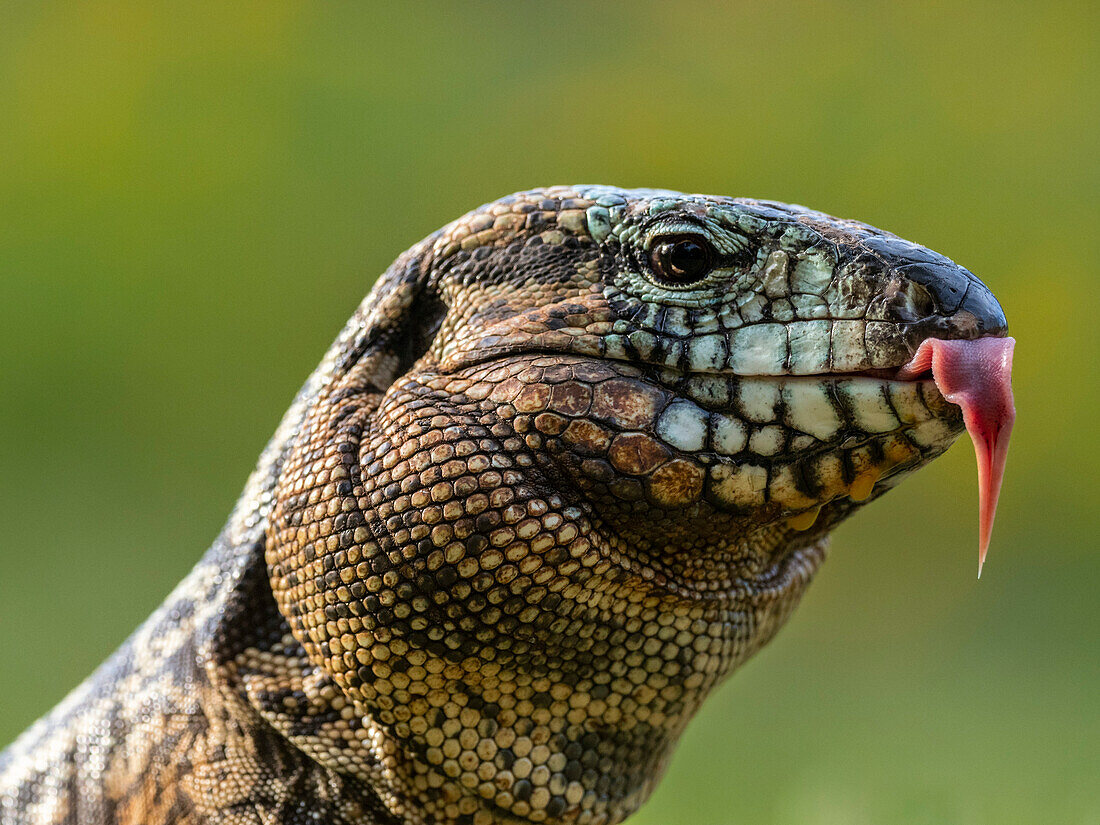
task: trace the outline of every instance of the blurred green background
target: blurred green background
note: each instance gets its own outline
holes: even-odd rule
[[[0,11],[0,746],[85,677],[161,600],[212,540],[289,400],[379,272],[405,247],[468,209],[513,190],[554,183],[597,182],[783,199],[871,222],[947,254],[977,273],[999,294],[1019,343],[1015,379],[1019,418],[987,573],[976,583],[976,483],[967,441],[836,533],[832,557],[786,631],[711,699],[685,737],[664,784],[631,823],[1100,823],[1100,563],[1097,534],[1096,228],[1100,223],[1100,18],[1097,3],[578,3],[372,4],[264,1],[235,3],[7,2]]]

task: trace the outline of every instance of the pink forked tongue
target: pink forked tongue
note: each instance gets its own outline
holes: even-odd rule
[[[899,371],[898,379],[915,378],[930,367],[936,386],[948,401],[961,407],[965,426],[974,444],[977,459],[979,491],[979,579],[987,552],[1004,471],[1010,435],[1016,417],[1010,380],[1015,339],[986,337],[973,340],[953,340],[927,339],[922,342],[912,360]]]

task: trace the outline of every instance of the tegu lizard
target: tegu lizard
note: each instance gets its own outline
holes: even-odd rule
[[[518,193],[479,208],[411,247],[382,275],[293,402],[220,536],[185,581],[102,668],[0,756],[0,820],[6,825],[405,823],[616,823],[634,811],[654,789],[685,726],[714,687],[775,635],[824,560],[830,530],[947,449],[967,424],[985,446],[983,553],[1010,422],[1006,320],[994,296],[974,275],[941,255],[864,224],[781,203],[579,185]]]

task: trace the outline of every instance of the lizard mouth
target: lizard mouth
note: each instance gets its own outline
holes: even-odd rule
[[[519,358],[545,370],[584,363],[593,371],[637,380],[662,389],[650,419],[633,427],[650,431],[660,446],[704,467],[703,496],[722,509],[768,511],[768,521],[788,521],[797,531],[811,528],[821,512],[839,509],[831,503],[839,497],[860,503],[891,485],[878,483],[921,466],[947,449],[965,425],[976,447],[979,483],[979,556],[983,561],[988,548],[1014,414],[1010,382],[1013,338],[985,337],[973,339],[925,339],[907,362],[893,367],[794,375],[740,375],[720,370],[684,371],[627,357],[564,351],[556,347],[511,345],[458,354],[445,368],[445,372],[492,369],[492,364]],[[606,422],[615,427],[623,423],[607,415]]]

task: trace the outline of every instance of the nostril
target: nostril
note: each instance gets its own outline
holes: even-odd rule
[[[910,323],[918,321],[928,317],[936,312],[936,304],[930,292],[922,285],[910,280],[897,279],[890,284],[885,293],[885,305],[890,316],[901,322]]]
[[[962,302],[973,277],[964,270],[945,259],[945,263],[914,263],[899,267],[895,272],[903,281],[923,291],[931,307],[929,314],[950,315],[954,313]]]

